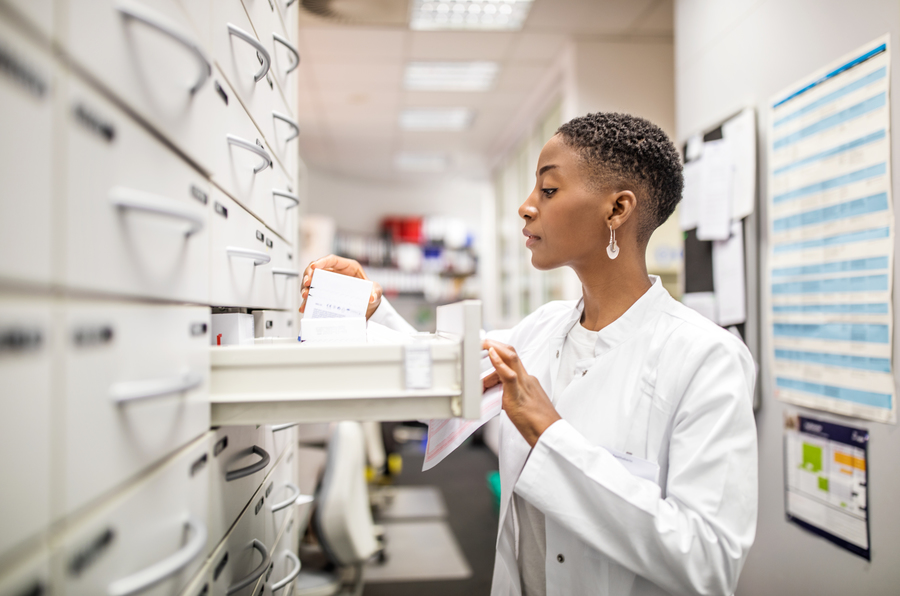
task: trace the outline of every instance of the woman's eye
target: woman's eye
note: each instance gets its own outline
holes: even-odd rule
[[[549,198],[553,196],[557,190],[556,188],[543,188],[542,191],[545,196]]]

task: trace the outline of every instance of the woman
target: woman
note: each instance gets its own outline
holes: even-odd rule
[[[583,298],[576,302],[552,302],[538,309],[510,331],[490,334],[484,344],[497,371],[484,385],[503,383],[500,452],[502,498],[492,595],[571,595],[732,594],[755,534],[757,507],[756,431],[752,410],[755,369],[747,348],[733,336],[671,298],[657,279],[646,274],[645,253],[650,233],[670,216],[680,198],[683,182],[677,151],[661,129],[642,119],[622,114],[596,113],[567,122],[543,148],[537,166],[535,188],[518,210],[534,267],[544,270],[569,265],[582,282]],[[304,275],[302,295],[305,300],[313,267],[366,278],[356,261],[331,256],[312,263]],[[408,328],[375,288],[367,315],[394,328]]]

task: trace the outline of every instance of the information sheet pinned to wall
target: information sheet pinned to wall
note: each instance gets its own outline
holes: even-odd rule
[[[869,436],[867,430],[845,426],[803,416],[790,415],[785,418],[785,504],[788,520],[827,539],[870,561],[870,541],[867,496],[868,490],[867,451]]]
[[[889,43],[887,35],[842,58],[774,98],[768,115],[768,259],[764,300],[770,364],[777,398],[791,403],[881,422],[897,422],[892,367],[892,267],[894,238],[890,172]]]

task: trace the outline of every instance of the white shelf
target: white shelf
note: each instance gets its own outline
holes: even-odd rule
[[[480,414],[481,302],[464,301],[437,308],[437,334],[417,337],[416,344],[361,344],[345,345],[283,344],[218,347],[211,348],[211,372],[210,393],[212,424],[216,426],[345,420],[405,420],[455,417],[478,418]],[[431,388],[408,389],[406,383],[406,350],[409,345],[423,345],[429,345],[431,356]]]

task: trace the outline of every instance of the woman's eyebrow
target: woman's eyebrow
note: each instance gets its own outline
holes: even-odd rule
[[[543,175],[548,170],[557,168],[559,166],[552,164],[544,166],[537,172],[537,176]]]

